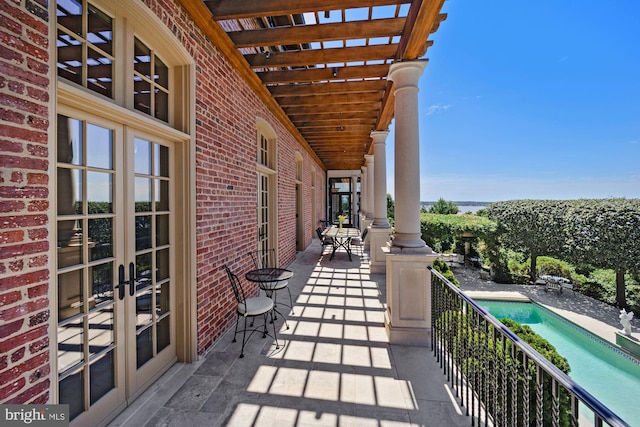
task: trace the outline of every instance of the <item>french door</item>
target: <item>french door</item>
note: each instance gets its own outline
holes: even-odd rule
[[[58,314],[57,345],[58,403],[69,404],[72,425],[99,425],[105,423],[137,396],[169,366],[176,360],[175,331],[174,191],[172,179],[174,175],[173,144],[128,126],[76,111],[59,108],[57,142],[57,236],[58,240],[57,295]]]

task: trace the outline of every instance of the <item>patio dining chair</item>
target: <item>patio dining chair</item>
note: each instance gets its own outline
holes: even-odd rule
[[[241,353],[239,357],[243,359],[245,345],[253,333],[261,331],[264,339],[268,334],[267,327],[268,317],[271,316],[271,322],[273,325],[273,337],[276,342],[276,349],[279,349],[279,347],[274,319],[274,303],[272,299],[267,297],[246,297],[244,290],[238,277],[225,264],[224,268],[232,287],[237,304],[236,308],[237,316],[233,342],[237,342],[236,337],[238,332],[238,326],[240,317],[244,317],[244,327],[242,330],[243,336]],[[253,328],[253,321],[250,327],[247,326],[247,318],[250,317],[253,319],[258,316],[262,316],[264,321],[263,325]],[[249,336],[246,335],[249,330]]]
[[[350,245],[352,246],[356,246],[360,247],[363,253],[364,253],[365,240],[368,233],[368,228],[365,228],[360,235],[361,236],[351,238],[350,241]]]
[[[317,235],[321,244],[324,250],[324,246],[333,246],[334,242],[332,237],[330,237],[323,235],[323,231],[319,226],[316,230]]]
[[[265,291],[266,295],[272,298],[275,306],[274,310],[279,314],[281,314],[278,310],[277,291],[284,289],[288,291],[290,302],[288,306],[291,310],[291,314],[295,314],[293,310],[292,297],[289,286],[288,280],[278,280],[280,281],[268,282],[261,282],[259,285],[261,290]],[[255,269],[272,268],[278,268],[275,249],[271,248],[272,249],[265,249],[249,252],[249,254],[252,259]],[[286,328],[289,329],[289,326],[284,315]]]

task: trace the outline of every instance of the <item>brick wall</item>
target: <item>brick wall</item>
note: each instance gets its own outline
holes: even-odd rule
[[[227,263],[240,277],[252,266],[247,252],[255,249],[257,222],[256,179],[257,119],[261,118],[268,122],[277,134],[278,236],[279,261],[281,265],[289,265],[296,258],[295,200],[296,152],[302,153],[304,170],[308,172],[313,164],[318,172],[322,169],[276,119],[222,55],[187,18],[184,12],[167,0],[147,1],[147,6],[159,16],[188,49],[196,60],[196,152],[197,302],[198,353],[203,354],[235,320],[235,305],[232,292],[222,266]],[[307,172],[304,179],[304,224],[311,223],[311,178]],[[312,235],[309,226],[305,226],[304,246],[311,243]],[[324,179],[324,172],[320,172],[317,180]]]
[[[48,261],[50,216],[49,207],[48,144],[49,113],[48,46],[48,30],[46,7],[42,2],[0,0],[0,403],[45,403],[49,396],[49,317],[50,311],[48,295],[50,277]]]
[[[50,313],[51,305],[48,296],[54,279],[47,253],[55,244],[51,230],[55,214],[49,207],[53,191],[48,175],[49,165],[49,74],[55,77],[55,72],[48,69],[49,58],[56,46],[48,46],[47,2],[43,0],[0,0],[0,329],[0,403],[45,403],[49,398],[49,388],[52,382],[49,355]],[[295,151],[302,153],[304,176],[304,245],[310,244],[312,237],[310,224],[317,221],[311,217],[311,166],[317,170],[316,191],[323,191],[325,175],[321,168],[274,117],[217,50],[187,18],[185,13],[172,0],[148,0],[143,1],[181,41],[196,60],[196,174],[197,294],[198,352],[203,354],[234,321],[235,307],[230,288],[221,267],[226,263],[240,273],[250,268],[250,261],[245,254],[256,246],[256,119],[260,117],[270,123],[278,137],[278,227],[280,264],[288,266],[296,257],[295,204]],[[320,195],[317,213],[322,218],[325,200]]]

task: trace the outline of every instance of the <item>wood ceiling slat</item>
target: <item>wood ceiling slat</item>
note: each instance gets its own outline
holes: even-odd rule
[[[404,27],[405,18],[391,18],[368,21],[357,21],[341,23],[333,23],[270,28],[251,30],[236,31],[227,33],[237,48],[265,46],[277,46],[337,40],[374,38],[379,37],[388,37],[400,35]]]
[[[357,113],[355,112],[326,114],[298,115],[292,116],[295,125],[302,125],[305,123],[310,123],[314,122],[318,123],[322,123],[326,121],[338,121],[338,120],[346,122],[351,121],[367,121],[365,120],[374,121],[377,117],[377,112],[374,111],[370,112],[361,112]]]
[[[331,120],[323,121],[313,121],[303,122],[295,121],[294,123],[302,133],[307,130],[316,129],[334,129],[339,126],[349,127],[355,125],[365,125],[371,128],[375,123],[375,119],[360,119],[354,120],[336,119]]]
[[[362,61],[381,60],[392,59],[396,52],[397,45],[392,44],[390,45],[380,45],[356,47],[306,50],[293,52],[271,52],[268,56],[265,53],[244,55],[247,61],[252,68],[260,68],[327,64]]]
[[[315,105],[306,106],[288,107],[282,108],[292,119],[297,115],[320,114],[336,114],[341,111],[348,112],[367,112],[378,111],[380,108],[380,103],[359,103],[357,104],[349,104],[348,109],[346,106],[340,109],[326,110],[322,109],[322,106]]]
[[[305,96],[327,94],[338,94],[376,92],[380,92],[385,89],[386,83],[384,80],[377,80],[373,81],[347,82],[339,82],[319,84],[282,85],[267,87],[275,98],[291,96]]]
[[[355,93],[339,94],[317,95],[294,97],[288,97],[278,98],[281,106],[285,107],[297,105],[321,105],[336,104],[341,105],[357,103],[380,102],[382,99],[383,94],[374,92],[370,93]]]
[[[219,20],[247,18],[255,18],[263,16],[270,16],[285,15],[308,12],[314,12],[332,10],[402,4],[410,3],[410,0],[304,0],[298,0],[294,1],[288,0],[205,0],[204,3],[212,13],[214,19]]]
[[[321,68],[298,70],[274,71],[258,72],[257,74],[263,82],[267,84],[272,83],[313,82],[314,81],[327,81],[338,78],[343,79],[352,79],[382,77],[387,78],[390,64],[382,64],[380,65],[367,65],[359,66],[337,67],[335,77],[333,68]]]

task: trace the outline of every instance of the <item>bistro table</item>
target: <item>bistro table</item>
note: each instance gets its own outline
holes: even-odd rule
[[[323,235],[333,238],[333,248],[330,260],[332,260],[335,254],[336,250],[340,247],[344,248],[348,255],[350,261],[352,261],[351,254],[351,250],[350,243],[352,238],[360,236],[359,230],[355,228],[349,228],[331,227],[324,230]]]
[[[261,268],[252,270],[246,273],[245,278],[249,281],[257,283],[261,290],[263,290],[268,297],[274,299],[274,311],[282,315],[277,309],[276,301],[274,293],[275,292],[288,286],[287,281],[293,277],[293,272],[290,270],[282,268]],[[284,317],[286,323],[286,317]]]

